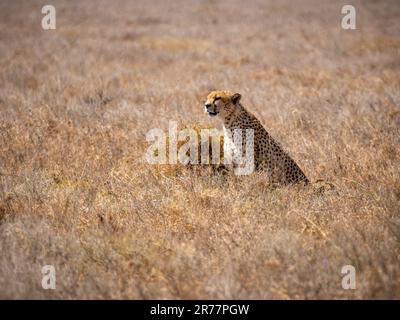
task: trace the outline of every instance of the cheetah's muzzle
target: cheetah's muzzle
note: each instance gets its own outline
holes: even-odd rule
[[[217,115],[218,113],[218,112],[210,110],[211,107],[214,107],[215,110],[215,108],[216,107],[211,104],[207,104],[203,107],[205,108],[205,112],[211,117],[213,117]]]

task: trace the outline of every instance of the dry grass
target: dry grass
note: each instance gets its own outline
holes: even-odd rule
[[[0,5],[0,298],[229,298],[243,299],[400,298],[400,156],[399,152],[400,134],[400,7],[398,1],[353,1],[357,10],[357,31],[345,31],[340,28],[341,2],[321,1],[253,1],[245,6],[243,1],[162,1],[53,1],[57,10],[57,31],[40,30],[41,1],[2,1]],[[242,92],[244,105],[253,111],[290,152],[312,181],[323,179],[334,185],[334,189],[322,189],[319,183],[305,189],[294,187],[271,189],[256,175],[245,178],[204,174],[197,170],[153,167],[141,161],[146,147],[145,134],[152,127],[167,129],[169,120],[177,120],[181,126],[194,123],[219,127],[219,123],[209,123],[202,110],[202,104],[208,91],[215,88]],[[41,289],[41,265],[54,264],[57,272],[57,290]],[[357,290],[341,289],[341,266],[353,264],[357,271]]]

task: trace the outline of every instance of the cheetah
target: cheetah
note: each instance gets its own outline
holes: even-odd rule
[[[224,136],[228,141],[224,146],[224,154],[227,152],[226,148],[235,148],[235,139],[238,140],[234,135],[226,133],[239,129],[243,132],[247,129],[252,129],[254,136],[252,148],[254,152],[254,171],[258,171],[265,172],[270,183],[287,185],[299,183],[308,184],[309,180],[297,164],[281,147],[265,129],[257,118],[252,114],[246,110],[240,102],[242,96],[238,93],[233,93],[229,91],[212,91],[207,97],[204,108],[206,113],[211,117],[219,116],[223,122]],[[242,146],[246,138],[240,138]],[[233,163],[235,166],[235,159]]]

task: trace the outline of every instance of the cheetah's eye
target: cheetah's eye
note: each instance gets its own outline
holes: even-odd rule
[[[221,97],[216,97],[214,100],[215,103],[216,101],[221,99]]]

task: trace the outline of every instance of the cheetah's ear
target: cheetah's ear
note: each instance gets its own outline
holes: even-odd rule
[[[232,95],[231,99],[233,103],[233,104],[237,104],[240,100],[241,99],[241,95],[242,94],[236,93]]]

